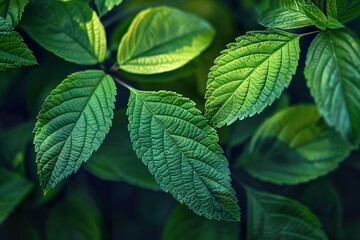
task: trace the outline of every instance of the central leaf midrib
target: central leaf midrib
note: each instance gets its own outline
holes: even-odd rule
[[[260,63],[257,67],[253,68],[246,78],[242,81],[233,93],[231,93],[231,95],[219,109],[216,113],[212,118],[213,119],[215,119],[218,114],[220,114],[221,110],[227,105],[230,100],[231,99],[232,99],[234,95],[239,89],[242,85],[254,72],[256,70],[266,62],[274,55],[279,51],[281,51],[283,47],[290,43],[294,40],[300,37],[301,36],[296,36],[288,42],[283,45],[276,50],[276,51],[271,54]],[[220,123],[222,124],[224,121],[224,120]],[[281,66],[281,63],[280,64]],[[241,110],[241,107],[240,108]]]

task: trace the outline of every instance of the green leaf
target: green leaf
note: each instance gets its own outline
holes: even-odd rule
[[[28,66],[32,65],[37,64],[36,60],[31,51],[27,47],[20,35],[16,31],[12,31],[12,27],[6,21],[4,18],[0,17],[0,71],[5,70],[11,68],[17,68],[23,66]]]
[[[47,220],[46,239],[51,240],[63,240],[67,239],[82,240],[99,240],[103,239],[100,226],[101,226],[101,217],[95,205],[92,200],[92,196],[90,196],[80,189],[69,191],[67,198],[62,201],[53,207]]]
[[[313,41],[308,51],[305,69],[304,71],[306,79],[312,95],[319,108],[321,114],[324,118],[329,126],[333,127],[345,138],[355,143],[359,143],[360,139],[360,41],[353,33],[346,29],[338,29],[321,32]]]
[[[215,130],[208,125],[207,120],[195,106],[194,102],[175,93],[166,91],[152,92],[141,91],[130,88],[131,92],[128,107],[130,137],[133,143],[133,147],[137,154],[155,177],[161,189],[172,194],[180,203],[184,203],[197,214],[202,215],[210,219],[234,221],[240,218],[239,209],[234,191],[231,186],[227,159],[223,156],[221,147],[217,144],[218,138]]]
[[[76,1],[62,2],[58,1],[44,2],[33,2],[28,6],[23,18],[22,25],[28,34],[39,44],[46,49],[63,58],[68,61],[80,64],[90,65],[99,63],[104,60],[106,53],[106,37],[104,28],[97,15],[89,6],[86,2]]]
[[[230,240],[238,240],[240,232],[240,227],[239,223],[233,222],[232,223],[221,221],[212,221],[201,217],[196,215],[187,208],[182,205],[178,205],[172,213],[166,223],[163,233],[163,240]]]
[[[173,8],[163,6],[161,7],[147,9],[139,13],[133,21],[128,31],[124,36],[119,46],[117,59],[121,69],[128,72],[142,74],[150,74],[166,72],[179,68],[184,65],[197,56],[209,46],[215,33],[211,25],[203,19],[189,13]]]
[[[0,224],[4,222],[8,216],[27,195],[29,194],[33,187],[33,184],[25,179],[11,172],[1,169],[0,172]]]
[[[115,116],[113,121],[116,123],[112,128],[110,132],[107,136],[102,147],[98,150],[86,164],[85,166],[88,171],[101,179],[113,181],[122,181],[124,180],[129,183],[145,188],[155,190],[160,188],[148,170],[141,161],[137,157],[134,151],[133,151],[127,127],[127,120],[125,110],[115,111]]]
[[[325,29],[327,24],[327,18],[321,9],[322,9],[321,4],[319,3],[308,0],[296,0],[292,1],[286,0],[277,0],[271,2],[268,9],[264,13],[260,15],[259,19],[259,23],[265,26],[273,28],[290,29],[305,27],[313,25],[321,29]]]
[[[37,154],[36,159],[40,178],[40,182],[45,192],[54,187],[60,181],[72,173],[77,171],[83,161],[87,161],[95,150],[97,150],[108,132],[112,122],[116,88],[114,83],[111,77],[102,71],[94,70],[87,70],[89,71],[78,72],[71,75],[60,84],[47,98],[37,118],[38,119],[34,131],[35,135],[34,142]]]
[[[18,23],[21,18],[24,9],[28,2],[28,0],[2,0],[0,3],[0,16],[6,19],[7,22],[13,27],[15,27]]]
[[[344,23],[348,22],[352,20],[360,15],[360,0],[327,0],[326,2],[326,6],[327,14],[331,17],[337,19],[341,22]]]
[[[122,0],[95,0],[95,3],[96,5],[100,16],[104,16],[107,12],[111,11],[114,7],[122,3],[124,1]]]
[[[256,191],[252,189],[246,188],[247,196],[247,205],[248,209],[247,228],[248,240],[255,239],[265,239],[269,240],[276,239],[293,240],[297,239],[318,240],[325,240],[327,238],[321,227],[321,224],[315,215],[305,206],[291,199],[277,195]]]
[[[208,80],[206,98],[206,115],[215,127],[221,127],[226,124],[229,125],[238,119],[242,119],[260,112],[266,107],[274,102],[274,100],[280,96],[284,88],[288,86],[296,70],[300,51],[299,42],[300,35],[293,34],[276,30],[270,30],[268,31],[257,31],[249,32],[244,36],[237,38],[235,43],[229,44],[227,49],[215,60],[215,65],[211,69]]]
[[[262,124],[253,137],[245,153],[240,162],[246,170],[253,176],[263,180],[278,184],[296,184],[306,182],[328,173],[336,168],[340,162],[344,160],[349,154],[353,147],[345,141],[335,132],[330,129],[323,123],[316,106],[312,105],[299,105],[280,111]]]

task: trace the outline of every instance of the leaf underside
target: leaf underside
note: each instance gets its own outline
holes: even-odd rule
[[[101,71],[95,70],[90,70],[82,72],[78,72],[71,75],[60,84],[47,98],[37,118],[38,120],[34,129],[35,137],[34,139],[35,149],[37,153],[36,160],[40,177],[40,182],[45,192],[57,185],[57,183],[72,173],[77,171],[81,164],[89,159],[93,152],[97,150],[108,132],[112,122],[114,105],[116,90],[114,82],[110,76]]]
[[[0,17],[0,70],[5,70],[11,68],[17,68],[23,66],[28,66],[33,65],[37,63],[35,58],[32,53],[28,48],[21,37],[17,32],[13,31],[11,26],[6,21],[4,18]]]
[[[63,2],[54,1],[50,2],[34,2],[28,5],[23,17],[22,26],[26,31],[36,42],[47,50],[68,61],[80,64],[88,65],[100,63],[104,60],[106,53],[106,37],[104,28],[97,15],[86,2],[77,1]]]
[[[209,46],[214,35],[214,30],[210,24],[202,19],[189,13],[174,8],[162,6],[164,7],[151,8],[144,10],[137,15],[120,43],[118,51],[117,59],[121,69],[128,72],[140,74],[152,74],[166,72],[179,68],[184,65],[197,56],[205,49]]]
[[[247,239],[264,239],[269,240],[282,239],[303,240],[301,239],[314,240],[326,240],[327,237],[322,229],[321,224],[315,215],[305,206],[291,199],[277,195],[261,192],[246,188],[247,196],[248,219],[247,224]]]
[[[316,106],[312,105],[299,105],[282,110],[264,122],[256,132],[245,154],[241,160],[244,168],[253,176],[262,180],[278,184],[295,184],[307,182],[318,177],[326,174],[336,168],[340,162],[344,160],[350,153],[352,146],[345,141],[335,132],[330,129],[322,122]]]
[[[308,51],[305,69],[305,76],[312,95],[319,108],[320,112],[329,126],[333,127],[345,138],[352,142],[356,143],[360,143],[360,47],[360,41],[353,33],[345,29],[322,31],[313,41]]]
[[[128,105],[129,125],[130,134],[134,149],[156,179],[162,190],[169,192],[180,202],[185,204],[196,213],[210,219],[234,221],[240,218],[239,210],[235,193],[231,186],[227,159],[222,154],[222,148],[217,144],[218,138],[215,130],[208,125],[206,118],[202,116],[200,111],[195,108],[194,102],[175,93],[166,91],[154,92],[132,90]]]
[[[300,35],[291,34],[286,32],[275,30],[259,31],[249,32],[244,36],[238,38],[235,43],[229,44],[227,49],[222,51],[221,55],[215,61],[215,65],[211,69],[208,79],[206,97],[206,115],[215,127],[221,127],[226,124],[229,125],[238,119],[242,119],[260,112],[280,96],[283,91],[289,84],[296,70],[300,51],[299,42]]]

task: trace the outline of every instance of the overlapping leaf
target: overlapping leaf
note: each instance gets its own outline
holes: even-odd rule
[[[255,134],[246,152],[242,157],[241,162],[246,171],[255,177],[274,183],[281,184],[294,184],[306,182],[326,174],[336,168],[340,162],[348,156],[352,147],[336,133],[330,129],[322,122],[316,106],[312,105],[300,105],[283,110],[272,117],[263,123]]]
[[[360,41],[355,35],[348,30],[343,29],[331,30],[320,33],[312,43],[308,51],[305,71],[305,75],[308,85],[321,113],[329,126],[333,127],[345,138],[356,143],[360,142],[360,47]]]
[[[247,220],[247,240],[258,239],[265,239],[270,240],[281,239],[292,240],[296,239],[319,240],[323,240],[328,239],[322,229],[321,224],[315,215],[305,206],[293,200],[277,195],[256,191],[252,189],[246,188],[247,196],[248,219]]]
[[[16,26],[21,18],[24,9],[28,2],[28,0],[2,0],[0,3],[0,16],[6,19],[6,20],[12,27]]]
[[[234,221],[239,220],[240,216],[234,191],[231,186],[227,159],[222,154],[222,148],[217,144],[218,138],[215,130],[208,125],[207,121],[195,107],[193,102],[175,93],[163,91],[157,92],[148,92],[131,89],[131,95],[129,101],[127,114],[129,115],[129,128],[134,150],[147,166],[163,190],[168,191],[180,202],[185,204],[196,213],[211,219]]]
[[[206,115],[215,127],[220,127],[226,124],[229,125],[237,119],[242,119],[260,112],[274,101],[282,92],[284,88],[288,86],[296,70],[300,51],[299,42],[300,35],[274,30],[260,31],[249,32],[244,36],[238,38],[236,42],[228,45],[228,49],[224,50],[221,55],[215,61],[215,65],[211,69],[207,85],[206,101]]]
[[[28,48],[21,37],[17,32],[13,31],[10,25],[4,18],[0,17],[0,70],[3,70],[11,68],[15,68],[23,66],[28,66],[33,65],[37,63],[35,58],[32,53]]]
[[[108,132],[112,121],[116,89],[113,81],[110,76],[101,71],[92,70],[72,74],[59,85],[49,96],[46,100],[39,114],[35,129],[35,137],[34,142],[37,155],[36,159],[41,183],[45,192],[54,187],[57,183],[70,174],[78,170],[83,161],[87,161],[93,152],[97,150]]]
[[[259,20],[260,24],[268,27],[286,29],[299,28],[314,25],[321,29],[325,29],[328,19],[322,11],[322,4],[309,0],[296,0],[292,1],[284,0],[278,0],[269,2],[269,8],[265,12],[260,15]]]
[[[163,240],[228,240],[238,240],[240,231],[240,224],[236,222],[232,223],[221,221],[212,221],[202,217],[196,215],[184,206],[178,205],[173,212],[167,221],[163,233]]]
[[[30,36],[39,44],[48,50],[68,61],[86,65],[95,64],[103,61],[106,53],[106,37],[104,28],[95,12],[90,7],[87,2],[77,1],[67,1],[67,2],[53,1],[49,2],[43,1],[41,2],[33,2],[28,6],[23,18],[22,25]]]
[[[106,14],[106,13],[110,11],[116,6],[122,3],[124,1],[122,0],[95,0],[95,3],[97,7],[100,16],[102,16]]]
[[[128,72],[142,74],[150,74],[166,72],[176,69],[184,65],[197,56],[205,49],[209,46],[214,35],[214,30],[211,25],[202,19],[189,13],[173,8],[172,7],[160,7],[147,9],[141,12],[136,16],[120,44],[117,57],[120,68]]]
[[[335,19],[337,19],[341,22],[345,23],[352,20],[360,15],[360,0],[327,0],[326,2],[326,6],[327,14],[331,17]]]

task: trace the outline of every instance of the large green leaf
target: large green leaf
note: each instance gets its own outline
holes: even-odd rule
[[[286,0],[276,0],[271,2],[271,3],[266,11],[260,15],[259,19],[259,23],[265,26],[273,28],[289,29],[298,28],[314,25],[321,29],[325,28],[328,20],[324,14],[319,7],[320,4],[309,0],[296,0],[292,1]]]
[[[10,68],[15,68],[23,66],[28,66],[33,65],[37,63],[35,58],[32,53],[27,47],[20,35],[16,32],[12,30],[12,28],[8,22],[4,18],[0,17],[0,70],[4,70]]]
[[[28,2],[28,0],[2,0],[0,3],[0,16],[6,19],[6,20],[12,27],[16,26],[21,18],[24,9]]]
[[[13,173],[7,171],[1,168],[0,173],[0,225],[8,216],[33,188],[33,184],[21,177]]]
[[[339,20],[339,21],[344,23],[352,20],[360,15],[360,0],[327,0],[326,2],[326,6],[327,14],[331,17]]]
[[[101,216],[96,206],[92,200],[91,195],[80,189],[70,190],[65,199],[53,207],[47,220],[46,234],[46,239],[51,240],[99,240],[103,239],[101,231]]]
[[[60,84],[47,98],[37,118],[38,120],[34,129],[35,135],[34,142],[37,155],[36,159],[38,166],[38,170],[40,177],[40,182],[46,192],[64,178],[78,170],[82,162],[87,161],[95,150],[97,150],[108,132],[112,122],[116,88],[114,83],[111,77],[102,71],[94,70],[87,70],[89,71],[78,72],[71,75]]]
[[[142,74],[152,74],[170,71],[178,68],[184,65],[197,56],[205,49],[209,46],[214,35],[214,30],[211,25],[202,19],[189,13],[173,8],[163,6],[161,7],[147,9],[139,13],[133,21],[128,31],[124,36],[119,46],[117,58],[121,69],[128,72]]]
[[[294,184],[306,182],[326,174],[336,168],[340,162],[344,160],[353,148],[336,133],[330,129],[323,123],[316,106],[312,105],[301,105],[285,109],[279,112],[262,124],[255,134],[241,160],[243,167],[253,176],[269,182],[280,184]]]
[[[163,91],[156,92],[135,90],[130,88],[131,92],[128,107],[130,137],[133,143],[133,147],[137,154],[149,168],[150,172],[154,175],[162,190],[169,192],[181,203],[185,204],[196,213],[211,219],[235,221],[240,219],[239,210],[235,193],[231,186],[227,159],[223,156],[221,147],[217,144],[218,138],[215,130],[209,126],[206,119],[195,106],[194,102],[175,93]]]
[[[321,33],[315,38],[310,47],[307,56],[305,71],[305,75],[308,85],[321,113],[328,125],[334,127],[343,137],[356,143],[360,141],[360,47],[360,41],[353,33],[346,29],[340,29],[338,30],[329,30]]]
[[[219,127],[233,123],[237,118],[242,119],[260,112],[280,96],[284,88],[288,86],[296,70],[300,51],[299,42],[300,35],[274,30],[267,31],[257,31],[249,32],[244,36],[237,38],[235,43],[229,44],[227,49],[215,60],[215,65],[211,69],[207,85],[206,101],[206,115],[215,127]]]
[[[327,238],[321,227],[321,224],[315,215],[305,206],[293,200],[277,195],[256,191],[252,189],[246,188],[247,196],[247,207],[248,211],[247,218],[247,239],[250,240],[255,239],[274,240],[278,239],[287,240],[300,240],[304,239],[309,240],[323,240]]]
[[[102,147],[98,150],[86,164],[85,166],[88,171],[101,179],[113,181],[125,181],[138,186],[154,190],[159,190],[159,185],[155,182],[154,178],[143,163],[137,157],[134,151],[133,151],[127,127],[127,119],[125,110],[115,111],[114,123],[116,122],[107,136]]]
[[[124,1],[122,0],[95,0],[95,3],[97,7],[100,16],[101,16],[105,15],[107,12],[111,10],[116,6],[122,3]]]
[[[89,7],[88,3],[81,1],[70,1],[66,2],[54,1],[49,2],[43,1],[41,2],[34,2],[30,4],[24,14],[22,25],[30,36],[39,44],[48,50],[68,61],[86,65],[95,64],[103,61],[106,53],[106,37],[104,28],[95,12]]]
[[[231,223],[222,221],[212,221],[197,215],[192,212],[187,208],[182,205],[178,205],[175,209],[170,216],[166,223],[163,233],[163,240],[230,240],[238,240],[240,232],[240,224],[235,222]]]

